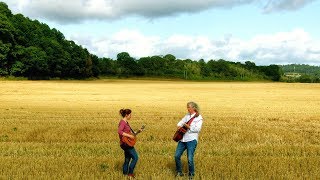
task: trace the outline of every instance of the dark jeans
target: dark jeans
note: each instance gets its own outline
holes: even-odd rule
[[[123,166],[123,174],[133,174],[134,169],[138,160],[138,155],[134,147],[132,148],[122,148],[124,151],[125,158]]]
[[[184,142],[179,141],[176,150],[175,155],[176,171],[182,173],[182,170],[181,157],[184,151],[187,149],[188,166],[189,170],[189,176],[194,176],[195,171],[194,164],[194,154],[197,146],[197,142],[196,140],[192,140],[194,141]]]

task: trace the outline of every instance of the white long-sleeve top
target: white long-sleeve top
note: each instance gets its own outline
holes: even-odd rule
[[[183,142],[188,142],[193,140],[197,140],[198,142],[198,135],[201,129],[203,121],[203,119],[201,115],[200,115],[196,117],[195,117],[190,125],[190,129],[185,133],[183,137],[180,141]],[[190,115],[189,113],[183,117],[180,122],[178,122],[177,126],[182,127],[184,123],[187,123],[195,114],[195,113]]]

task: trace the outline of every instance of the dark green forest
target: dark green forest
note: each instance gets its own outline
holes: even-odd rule
[[[30,79],[80,79],[106,77],[145,77],[170,78],[196,80],[227,80],[250,81],[258,81],[262,80],[279,81],[283,80],[284,70],[287,71],[287,67],[275,65],[263,66],[258,66],[253,62],[248,60],[244,63],[228,61],[222,59],[206,61],[202,59],[198,60],[186,59],[178,59],[172,54],[150,56],[137,59],[132,57],[126,52],[119,52],[117,59],[113,59],[106,57],[101,58],[91,53],[85,48],[77,44],[71,40],[67,40],[60,31],[36,20],[32,20],[21,14],[13,14],[5,3],[0,2],[0,77],[24,77]]]

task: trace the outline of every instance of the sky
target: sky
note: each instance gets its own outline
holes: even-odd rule
[[[235,62],[253,61],[258,65],[283,64],[299,64],[320,65],[320,27],[317,20],[320,16],[320,0],[0,0],[6,3],[14,14],[20,13],[32,19],[36,19],[63,33],[68,40],[72,40],[99,57],[105,57],[115,59],[118,53],[127,52],[133,57],[138,59],[147,56],[171,54],[180,59],[190,59],[195,60],[204,59],[205,61],[223,59]]]

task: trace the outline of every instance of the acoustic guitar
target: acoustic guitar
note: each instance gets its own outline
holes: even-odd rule
[[[195,118],[199,116],[199,115],[197,112],[187,123],[183,124],[183,126],[177,129],[173,137],[173,140],[177,142],[178,142],[182,139],[184,135],[190,128],[190,126],[192,122],[194,119]]]
[[[142,131],[145,127],[145,125],[141,125],[143,126],[136,132],[130,132],[129,134],[133,135],[134,137],[135,138],[130,138],[126,136],[122,136],[122,137],[121,141],[128,145],[128,146],[133,147],[135,144],[137,140],[137,134],[141,133]]]

